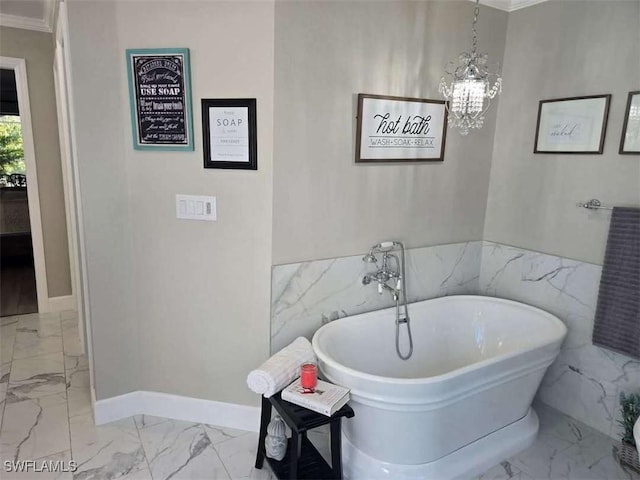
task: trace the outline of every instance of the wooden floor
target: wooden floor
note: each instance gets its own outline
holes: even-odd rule
[[[33,265],[9,265],[3,264],[0,268],[0,316],[4,316],[17,315],[29,313],[34,313],[38,311],[37,304],[35,273]]]

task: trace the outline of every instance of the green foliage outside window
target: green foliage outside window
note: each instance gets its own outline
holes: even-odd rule
[[[23,146],[22,131],[19,116],[0,116],[0,174],[10,174],[14,173],[23,174],[25,173],[24,153]]]

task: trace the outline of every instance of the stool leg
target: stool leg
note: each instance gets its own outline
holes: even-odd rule
[[[267,433],[267,428],[271,418],[271,414],[272,406],[270,400],[262,396],[261,419],[261,423],[255,464],[255,468],[260,469],[262,468],[266,452],[265,445],[265,440]]]
[[[298,476],[298,464],[301,454],[301,436],[294,430],[292,430],[292,435],[290,441],[290,474],[289,476],[290,480],[297,480]]]
[[[341,420],[339,419],[330,424],[331,452],[331,462],[334,478],[338,480],[342,480],[341,442],[341,428],[340,426]]]

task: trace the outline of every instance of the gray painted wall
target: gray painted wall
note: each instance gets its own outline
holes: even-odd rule
[[[45,263],[47,271],[47,284],[49,297],[65,296],[71,294],[71,283],[62,175],[53,74],[54,47],[52,34],[0,26],[0,55],[25,59],[26,63],[34,140],[44,246]]]
[[[273,117],[273,2],[230,2],[188,1],[188,7],[178,2],[73,2],[69,6],[73,78],[78,126],[78,148],[85,220],[97,397],[102,399],[134,390],[149,390],[234,403],[257,404],[260,398],[245,387],[246,374],[268,356],[271,249]],[[165,152],[133,151],[125,54],[126,48],[153,48],[182,47],[190,48],[195,152]],[[258,171],[203,169],[200,98],[257,98],[258,132]],[[175,197],[175,193],[218,196],[218,222],[185,221],[175,219]]]
[[[124,114],[128,111],[123,83],[125,70],[124,51],[119,49],[116,27],[117,2],[87,2],[73,1],[68,3],[69,28],[70,32],[69,46],[77,135],[77,154],[85,233],[89,302],[92,336],[95,387],[97,400],[139,389],[140,354],[139,349],[139,325],[135,310],[135,271],[132,235],[133,220],[130,212],[128,168],[125,151],[129,146],[127,128],[131,127]]]
[[[590,213],[575,206],[577,202],[597,198],[610,205],[640,205],[640,156],[617,154],[628,91],[640,89],[640,1],[550,1],[510,13],[504,63],[504,91],[499,103],[484,239],[597,264],[602,264],[610,216],[607,212]],[[603,155],[566,155],[532,154],[539,100],[597,94],[613,94]]]
[[[638,158],[616,155],[627,91],[637,86],[638,3],[553,2],[512,13],[507,29],[507,13],[482,7],[479,27],[480,47],[500,62],[508,35],[504,71],[505,89],[498,108],[492,109],[484,129],[463,139],[454,130],[449,133],[444,164],[356,166],[353,160],[356,93],[376,93],[439,98],[437,84],[446,63],[468,48],[472,2],[276,2],[189,2],[188,10],[173,2],[95,2],[70,1],[72,63],[86,237],[97,395],[99,400],[140,388],[252,405],[258,400],[244,385],[245,374],[268,355],[270,270],[272,264],[356,254],[382,239],[400,237],[411,247],[482,239],[487,208],[486,238],[576,259],[602,249],[608,217],[579,210],[574,202],[596,196],[610,203],[638,203]],[[196,151],[191,153],[136,152],[132,148],[124,49],[180,45],[191,49]],[[604,156],[543,156],[531,154],[538,100],[577,93],[614,93]],[[259,171],[203,170],[199,98],[237,97],[258,98]],[[218,195],[219,220],[214,224],[175,220],[175,193]]]
[[[308,1],[302,2],[277,2],[275,25],[275,98],[273,264],[352,255],[364,251],[372,244],[389,239],[402,239],[411,247],[482,239],[496,110],[490,111],[484,128],[463,139],[456,131],[448,131],[444,163],[413,165],[355,165],[354,160],[356,98],[358,93],[379,94],[440,99],[438,84],[446,64],[470,48],[474,4],[464,1],[394,2],[363,2]],[[480,49],[489,53],[492,62],[502,62],[508,13],[482,6],[478,24]]]

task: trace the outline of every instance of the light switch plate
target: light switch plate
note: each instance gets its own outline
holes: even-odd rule
[[[216,197],[210,196],[198,196],[192,195],[176,194],[176,217],[180,219],[198,220],[205,221],[217,221]]]

